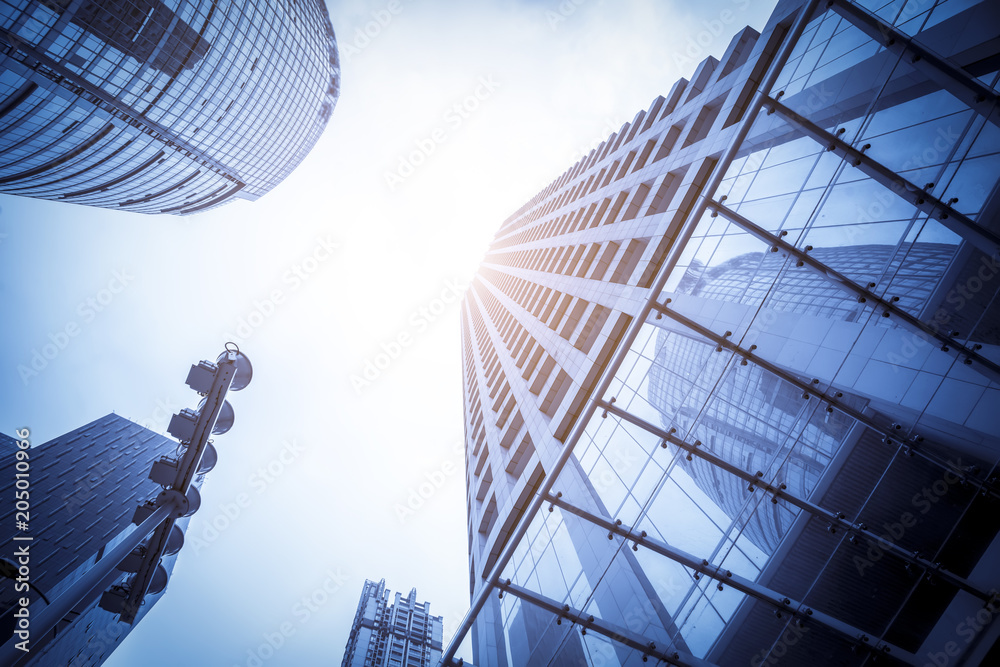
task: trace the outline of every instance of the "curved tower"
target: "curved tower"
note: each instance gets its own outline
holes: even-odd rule
[[[323,0],[288,0],[244,3],[227,0],[44,0],[17,0],[0,4],[0,192],[138,212],[184,215],[206,210],[239,198],[255,200],[281,182],[305,157],[324,129],[339,96],[340,73],[336,40]]]

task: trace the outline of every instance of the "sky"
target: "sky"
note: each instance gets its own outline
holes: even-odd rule
[[[195,664],[241,667],[340,663],[364,580],[384,578],[391,591],[416,590],[444,620],[446,644],[469,607],[459,301],[502,221],[698,65],[705,56],[721,57],[733,35],[746,24],[761,29],[775,3],[744,0],[704,0],[698,3],[588,0],[500,0],[471,3],[416,0],[328,2],[342,58],[342,95],[325,133],[297,170],[258,202],[239,201],[193,217],[150,216],[0,195],[0,433],[28,427],[36,445],[114,411],[164,434],[171,414],[198,402],[184,382],[190,364],[215,359],[228,339],[237,342],[254,364],[254,382],[229,398],[237,415],[232,431],[215,439],[220,462],[208,476],[166,593],[107,662],[107,666]]]

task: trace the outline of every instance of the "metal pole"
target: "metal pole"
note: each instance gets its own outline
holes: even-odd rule
[[[216,372],[202,412],[197,421],[193,436],[183,457],[179,463],[177,477],[163,497],[174,497],[177,507],[186,504],[186,494],[196,474],[207,443],[235,374],[235,362],[229,358],[218,363]],[[175,517],[171,517],[150,540],[148,549],[134,578],[120,616],[121,622],[134,623],[164,551]]]
[[[134,549],[158,526],[176,510],[174,502],[168,502],[158,508],[121,542],[105,554],[99,561],[49,605],[45,606],[37,615],[29,614],[29,651],[32,641],[30,637],[41,638],[50,633],[63,618],[68,614],[84,599],[91,595],[117,567],[120,562]],[[0,665],[13,665],[30,654],[16,648],[19,638],[16,634],[0,648]],[[37,607],[40,602],[36,601],[31,607]]]
[[[837,410],[881,435],[886,444],[897,444],[905,447],[925,460],[960,477],[963,484],[967,483],[973,485],[979,493],[1000,498],[1000,492],[993,489],[987,482],[989,474],[979,477],[964,470],[955,470],[956,466],[944,460],[929,447],[920,446],[914,438],[905,443],[892,429],[871,416],[841,400],[842,394],[829,382],[826,391],[820,389],[818,379],[808,384],[780,366],[753,353],[754,345],[747,349],[731,341],[728,336],[721,336],[662,304],[657,304],[658,320],[661,313],[692,332],[704,337],[716,344],[720,348],[727,349],[742,358],[741,365],[751,363],[776,376],[801,390],[805,399],[811,395],[828,404],[827,412]],[[896,308],[873,294],[870,299],[881,308]],[[830,274],[840,275],[829,269]],[[785,243],[776,239],[774,243]],[[672,300],[666,299],[668,305]],[[859,293],[871,294],[867,291]]]
[[[634,550],[640,545],[683,566],[717,581],[719,591],[728,586],[748,596],[761,601],[775,608],[779,614],[786,613],[805,623],[815,623],[841,635],[850,642],[858,646],[862,646],[876,654],[887,653],[897,660],[916,666],[918,657],[884,640],[870,638],[865,632],[832,616],[812,608],[801,601],[788,597],[722,567],[715,565],[646,535],[644,530],[638,534],[620,524],[581,509],[558,497],[549,496],[546,500],[566,511],[609,531],[609,538],[613,533],[634,544]]]
[[[948,59],[939,55],[900,30],[885,22],[864,8],[848,0],[832,0],[830,4],[833,11],[843,17],[900,58],[909,55],[908,64],[966,104],[976,113],[982,116],[995,125],[1000,125],[1000,119],[994,111],[999,100],[994,90]]]
[[[786,491],[784,483],[774,486],[763,478],[763,473],[755,474],[740,468],[700,448],[700,441],[689,443],[673,435],[673,430],[665,431],[636,416],[609,403],[599,401],[600,407],[623,420],[631,423],[664,440],[663,449],[668,441],[687,453],[688,458],[696,456],[713,466],[737,477],[748,484],[748,493],[757,488],[772,495],[772,503],[780,499],[818,518],[828,521],[831,527],[839,527],[847,532],[862,536],[870,543],[877,543],[889,553],[904,561],[920,567],[956,587],[985,601],[992,599],[992,593],[980,589],[964,578],[944,569],[940,565],[920,556],[916,552],[910,551],[864,527],[864,523],[854,523],[842,513],[827,509]],[[963,478],[958,474],[952,473],[958,480]]]
[[[600,397],[606,391],[648,316],[665,284],[679,250],[687,239],[679,237],[673,249],[674,260],[664,264],[646,302],[630,326],[586,408],[578,420],[559,457],[525,512],[500,555],[487,580],[473,600],[469,610],[442,656],[441,665],[450,665],[458,648],[488,598],[528,527],[549,494],[562,468],[568,461],[590,418],[598,407],[593,396]],[[688,238],[707,208],[707,203],[722,180],[726,170],[749,133],[758,112],[820,0],[809,0],[802,8],[781,49],[762,83],[728,147],[718,163],[709,181],[700,194],[699,202],[686,219],[684,227]]]
[[[551,599],[522,587],[499,581],[496,586],[502,591],[513,595],[553,614],[561,619],[567,619],[571,624],[579,625],[583,635],[592,631],[602,635],[635,651],[643,654],[643,662],[649,657],[677,667],[719,667],[715,664],[701,659],[689,653],[667,647],[661,647],[632,632],[626,628],[616,627],[578,609],[574,609],[567,604],[561,605]]]
[[[867,144],[861,149],[857,149],[774,99],[766,98],[764,105],[781,116],[784,121],[843,159],[858,170],[948,229],[985,254],[994,257],[1000,254],[1000,236],[956,210],[947,202],[941,201],[924,188],[912,183],[889,167],[870,157],[864,151],[871,145]]]
[[[764,229],[738,213],[713,200],[707,203],[708,207],[759,239],[770,245],[774,252],[780,250],[790,256],[794,256],[799,266],[804,266],[818,273],[835,286],[858,297],[858,303],[872,302],[873,307],[882,308],[884,317],[894,317],[913,330],[941,343],[941,350],[950,353],[957,358],[964,355],[964,365],[978,364],[977,371],[993,382],[1000,382],[1000,365],[977,352],[974,343],[971,349],[963,345],[952,336],[941,330],[936,322],[926,323],[894,304],[891,298],[886,300],[808,254],[807,250],[801,250]],[[670,314],[664,309],[663,314]]]

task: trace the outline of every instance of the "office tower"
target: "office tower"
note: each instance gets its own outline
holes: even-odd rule
[[[430,602],[417,602],[415,587],[405,599],[397,592],[392,604],[383,578],[378,583],[366,579],[363,589],[342,662],[343,667],[435,667],[441,660],[443,617],[430,615]]]
[[[16,441],[4,436],[0,445],[0,492],[5,500],[0,511],[4,560],[17,563],[16,550],[27,545],[30,582],[53,604],[67,588],[86,574],[104,554],[136,529],[131,521],[138,505],[163,490],[148,477],[154,461],[174,454],[179,444],[112,413],[71,432],[29,449],[29,519],[26,531],[18,528],[15,522],[15,463]],[[30,631],[28,653],[16,652],[20,665],[100,665],[134,627],[100,606],[103,592],[127,581],[131,575],[117,569],[87,598],[61,619],[53,633],[43,634],[36,624]],[[181,545],[187,519],[180,520],[161,564],[163,570],[155,579],[136,619],[141,620],[160,599]],[[26,593],[15,591],[15,581],[0,578],[0,646],[23,639],[13,636],[19,600]],[[30,592],[30,619],[35,619],[48,604],[35,592]]]
[[[81,3],[64,0],[6,0],[0,4],[0,192],[145,213],[191,214],[213,208],[238,198],[255,200],[275,187],[304,159],[323,131],[339,96],[340,70],[335,36],[323,0],[296,2],[249,2],[114,0]]]
[[[992,664],[1000,661],[1000,599],[1000,491],[996,470],[1000,452],[1000,234],[997,7],[994,3],[865,3],[780,0],[762,32],[740,30],[720,59],[709,58],[503,222],[462,305],[462,342],[472,609],[443,655],[447,664],[470,631],[476,665],[635,664],[648,660],[677,665]]]

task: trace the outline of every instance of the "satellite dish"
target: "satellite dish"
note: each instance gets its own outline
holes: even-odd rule
[[[184,544],[184,532],[180,527],[175,524],[172,527],[164,549],[164,555],[167,556],[178,553]]]
[[[218,456],[216,448],[210,443],[206,443],[206,444],[200,464],[197,471],[198,474],[209,472],[215,467],[218,461]]]
[[[191,516],[200,508],[201,500],[200,494],[196,487],[190,486],[187,492],[186,497],[188,501],[188,511],[182,516],[187,517]]]
[[[163,565],[159,564],[154,572],[147,591],[147,594],[154,595],[161,593],[166,587],[169,577],[167,572]]]
[[[224,434],[232,428],[235,417],[234,411],[230,403],[224,400],[216,422],[211,432],[216,435]]]
[[[145,551],[141,547],[134,549],[116,566],[119,571],[130,573],[137,573],[142,563]],[[142,544],[144,545],[148,543],[148,539]]]
[[[248,386],[252,379],[253,371],[251,362],[245,354],[241,352],[235,344],[231,343],[226,343],[227,352],[222,353],[217,359],[217,363],[227,360],[230,353],[235,353],[235,373],[229,389],[232,391],[239,391]]]
[[[217,435],[225,434],[232,428],[235,418],[235,414],[231,405],[228,401],[224,400],[216,421],[212,429],[212,434]],[[206,404],[207,398],[203,398],[199,403],[198,408],[198,414],[202,412]]]

